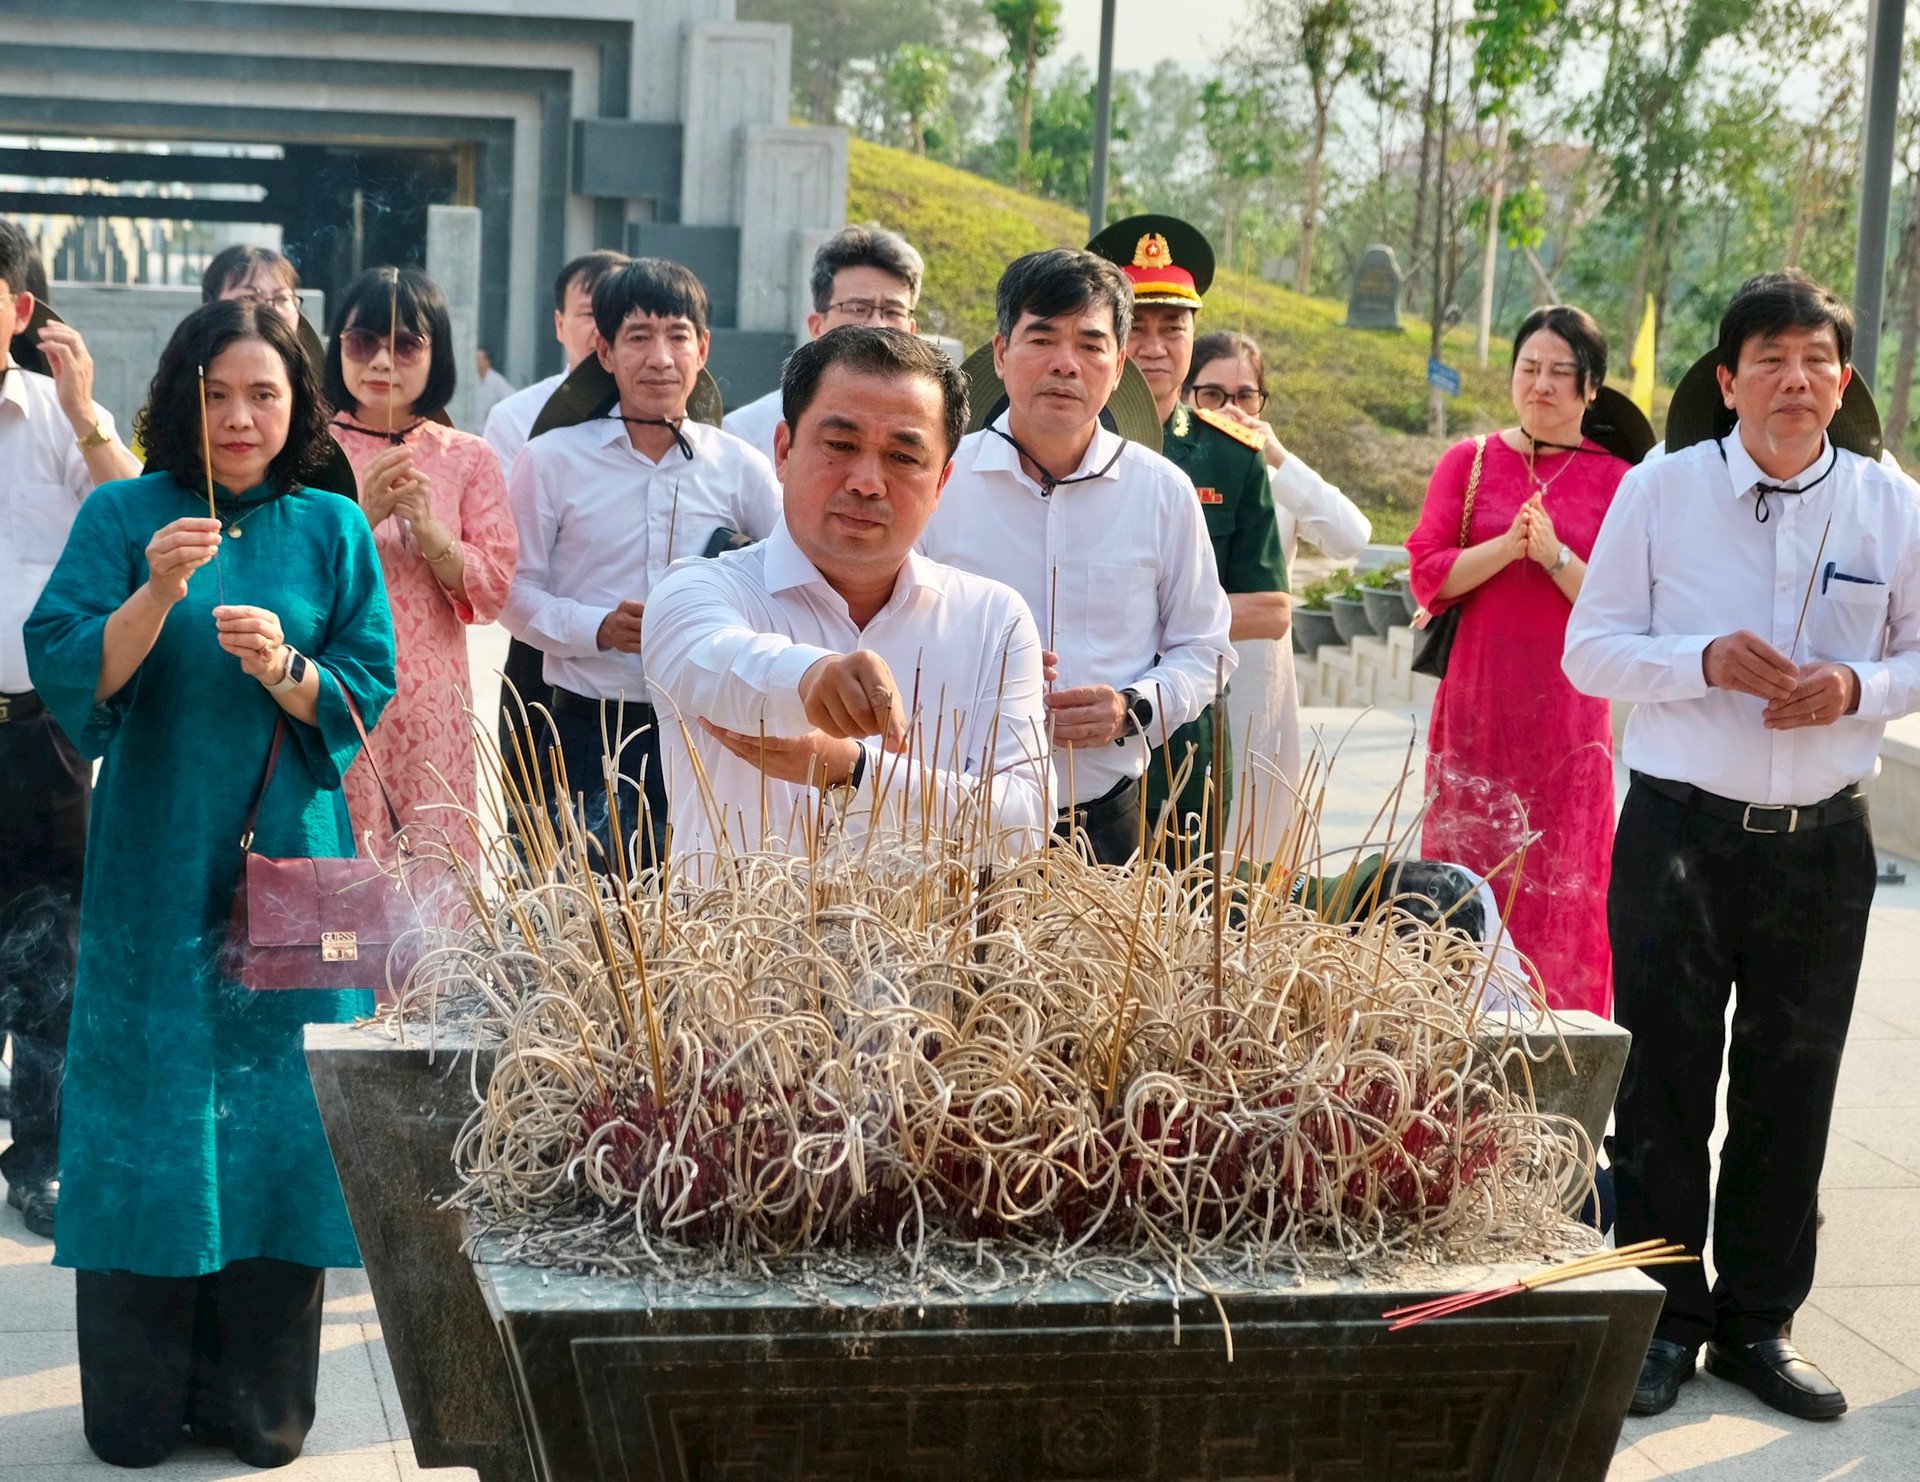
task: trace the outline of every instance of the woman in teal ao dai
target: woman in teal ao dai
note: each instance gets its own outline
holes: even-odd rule
[[[239,301],[199,308],[174,332],[150,389],[144,439],[153,473],[98,488],[86,501],[25,634],[34,686],[85,755],[105,759],[93,799],[67,1075],[55,1263],[74,1268],[84,1421],[90,1446],[110,1463],[151,1466],[188,1436],[228,1446],[251,1465],[280,1465],[297,1457],[313,1415],[325,1267],[360,1263],[303,1061],[302,1025],[347,1020],[372,1009],[370,991],[250,993],[215,967],[241,868],[240,836],[280,716],[290,735],[260,813],[255,847],[271,856],[345,857],[355,852],[341,780],[360,746],[341,687],[372,726],[395,689],[394,639],[372,531],[352,500],[302,486],[330,447],[316,370],[283,320]],[[207,517],[197,367],[203,365],[219,521]]]

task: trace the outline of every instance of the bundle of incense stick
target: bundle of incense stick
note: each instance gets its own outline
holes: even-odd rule
[[[198,370],[199,408],[203,450],[203,458],[210,518],[218,519],[215,497],[213,473],[211,463],[210,427],[207,410],[205,376],[205,369],[202,365]]]
[[[1517,1282],[1500,1287],[1473,1290],[1389,1310],[1381,1316],[1392,1323],[1388,1331],[1399,1331],[1439,1317],[1449,1316],[1509,1296],[1584,1277],[1630,1268],[1696,1262],[1698,1257],[1687,1254],[1683,1245],[1651,1239],[1627,1246],[1597,1252],[1525,1277]]]

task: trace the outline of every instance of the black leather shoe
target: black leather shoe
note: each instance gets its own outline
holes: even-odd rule
[[[1676,1341],[1657,1338],[1652,1339],[1629,1407],[1629,1413],[1640,1416],[1650,1416],[1664,1412],[1675,1403],[1680,1386],[1696,1374],[1696,1351]]]
[[[1706,1349],[1706,1367],[1713,1375],[1748,1389],[1770,1406],[1798,1418],[1814,1420],[1836,1418],[1848,1410],[1844,1394],[1815,1364],[1801,1356],[1788,1338],[1779,1337],[1746,1344],[1711,1342]]]
[[[32,1233],[46,1239],[53,1239],[59,1195],[59,1180],[55,1178],[33,1182],[8,1183],[7,1201],[10,1206],[20,1211],[25,1226]]]

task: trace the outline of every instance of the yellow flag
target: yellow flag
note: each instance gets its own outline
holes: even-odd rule
[[[1653,295],[1649,294],[1646,299],[1645,311],[1635,344],[1631,362],[1632,374],[1629,397],[1642,411],[1651,417],[1653,408],[1655,353],[1655,303]]]

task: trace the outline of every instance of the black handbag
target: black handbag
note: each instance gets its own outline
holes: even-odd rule
[[[1413,672],[1438,679],[1445,677],[1461,614],[1464,599],[1453,604],[1435,618],[1423,609],[1416,615],[1415,624],[1420,636],[1411,666]],[[1463,549],[1469,545],[1471,522],[1483,465],[1487,437],[1481,435],[1475,439],[1475,452],[1465,495],[1458,542]]]

